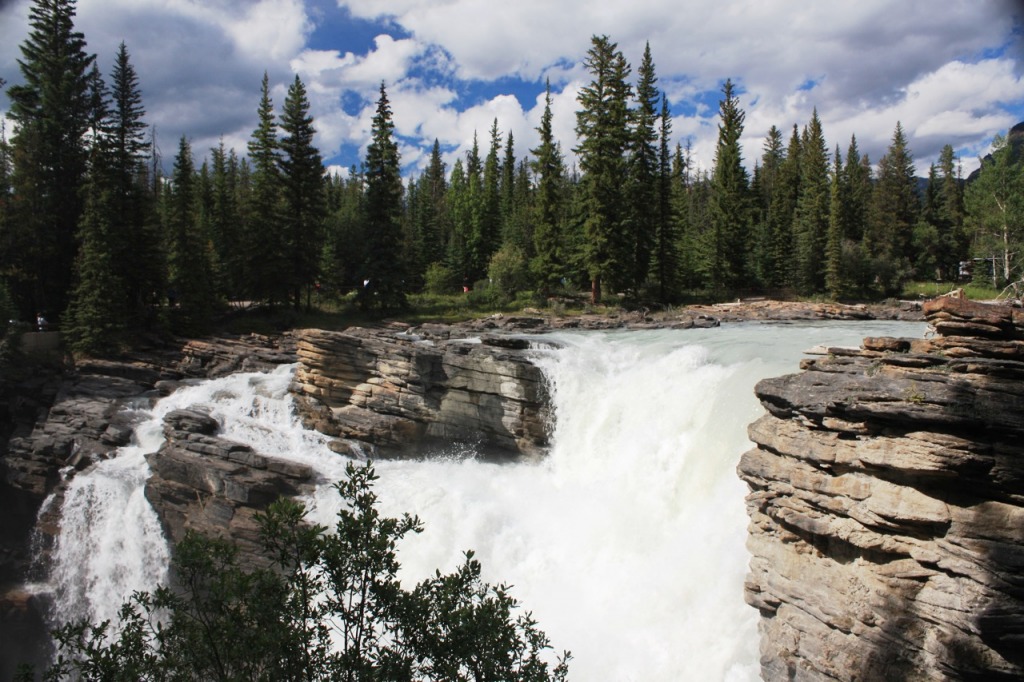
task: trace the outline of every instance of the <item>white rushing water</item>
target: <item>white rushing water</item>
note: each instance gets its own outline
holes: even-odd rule
[[[545,337],[563,348],[536,352],[550,383],[556,418],[550,455],[539,463],[501,464],[475,459],[463,451],[430,460],[377,462],[382,509],[387,515],[419,514],[426,532],[406,539],[400,549],[401,577],[411,585],[438,570],[449,571],[462,561],[463,550],[475,549],[487,581],[514,584],[513,595],[531,610],[557,650],[572,650],[572,680],[757,680],[757,612],[743,602],[742,588],[748,560],[743,485],[734,472],[740,455],[749,447],[745,427],[762,413],[752,388],[759,379],[796,370],[802,351],[817,344],[854,345],[867,335],[921,336],[925,326],[902,323],[811,323],[783,325],[740,324],[711,330],[563,333]],[[159,447],[161,417],[173,408],[201,405],[223,424],[223,437],[248,443],[262,453],[312,464],[327,481],[342,477],[346,461],[326,448],[324,438],[297,423],[287,392],[292,367],[270,373],[237,375],[185,388],[160,401],[137,430],[137,444],[75,479],[67,493],[54,575],[66,613],[108,618],[131,589],[151,588],[166,575],[166,548],[141,488],[149,471],[141,454]],[[334,488],[323,484],[307,502],[312,518],[331,527],[340,501]]]

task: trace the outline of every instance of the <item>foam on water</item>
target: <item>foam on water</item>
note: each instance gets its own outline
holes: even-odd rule
[[[561,334],[544,337],[562,348],[535,351],[548,380],[556,418],[549,457],[538,463],[500,464],[473,458],[471,448],[454,446],[449,456],[429,460],[377,461],[382,511],[387,514],[417,513],[426,525],[425,533],[407,538],[400,548],[401,578],[410,585],[440,569],[448,572],[461,562],[463,550],[473,549],[483,564],[485,580],[514,584],[513,593],[534,615],[557,649],[572,649],[571,678],[578,680],[757,680],[757,612],[743,602],[742,589],[748,560],[743,485],[734,472],[739,457],[748,446],[745,427],[762,413],[752,389],[758,379],[795,370],[802,350],[821,343],[847,345],[875,335],[920,336],[924,326],[893,323],[738,325],[709,330]],[[250,444],[261,453],[312,464],[324,482],[306,501],[313,519],[332,527],[340,499],[329,483],[342,477],[346,460],[327,449],[325,438],[300,426],[287,391],[293,367],[270,373],[237,375],[185,388],[159,402],[137,430],[137,443],[73,480],[65,502],[54,576],[69,613],[106,617],[132,589],[151,588],[165,578],[167,551],[154,516],[141,492],[148,470],[142,454],[160,447],[162,416],[172,408],[200,405],[221,422],[223,437]]]

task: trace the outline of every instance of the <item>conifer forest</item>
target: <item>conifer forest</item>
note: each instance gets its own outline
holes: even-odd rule
[[[3,85],[12,122],[0,140],[0,305],[5,319],[31,321],[41,312],[77,353],[109,353],[148,333],[200,334],[229,302],[299,308],[345,300],[377,315],[402,310],[413,293],[475,292],[499,301],[531,292],[536,301],[569,294],[639,306],[664,306],[691,300],[761,295],[863,300],[897,296],[910,279],[956,283],[975,277],[999,289],[1021,278],[1019,248],[1024,237],[1024,175],[1018,134],[1000,136],[978,172],[966,179],[950,144],[920,179],[904,128],[893,120],[891,142],[879,160],[860,152],[857,139],[830,140],[816,112],[807,121],[780,121],[766,132],[760,157],[744,158],[740,143],[746,121],[734,82],[721,86],[717,143],[712,168],[698,167],[687,145],[672,144],[671,112],[649,47],[635,68],[608,36],[593,36],[584,64],[591,79],[577,97],[574,141],[554,139],[550,87],[535,149],[522,149],[497,119],[464,156],[448,166],[437,141],[423,172],[404,176],[387,84],[381,82],[366,158],[343,174],[328,174],[314,140],[316,127],[304,82],[296,75],[283,101],[274,102],[267,76],[251,90],[256,122],[246,148],[193,149],[186,136],[173,143],[173,159],[160,159],[129,45],[120,44],[111,73],[102,73],[76,26],[74,0],[36,0],[21,50],[22,83]]]

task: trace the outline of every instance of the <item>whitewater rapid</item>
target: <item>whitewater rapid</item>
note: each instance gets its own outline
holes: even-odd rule
[[[512,592],[533,614],[557,650],[572,650],[571,680],[757,680],[757,611],[744,603],[742,589],[747,565],[745,487],[735,474],[736,462],[749,445],[745,427],[763,412],[752,390],[759,379],[796,370],[802,351],[817,344],[855,345],[865,336],[920,336],[925,326],[903,323],[809,323],[805,324],[740,324],[711,330],[562,333],[537,338],[536,359],[549,382],[555,417],[550,454],[538,463],[500,464],[475,458],[470,446],[461,445],[428,460],[377,461],[382,511],[389,515],[416,514],[425,522],[426,532],[407,538],[400,547],[401,578],[411,585],[438,570],[451,571],[471,548],[483,564],[485,580],[514,585]],[[221,436],[252,445],[259,453],[311,464],[325,481],[305,502],[313,519],[332,527],[340,499],[329,483],[342,478],[346,460],[328,449],[325,438],[300,426],[287,391],[295,367],[284,367],[267,374],[241,374],[184,387],[140,414],[134,444],[72,480],[66,493],[51,577],[62,618],[85,615],[95,619],[114,618],[120,601],[136,589],[151,589],[166,579],[168,550],[142,489],[149,472],[143,455],[162,444],[162,418],[170,410],[186,407],[206,409],[222,424]]]

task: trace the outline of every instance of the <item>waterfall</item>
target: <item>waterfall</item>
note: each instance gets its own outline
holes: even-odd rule
[[[461,563],[463,550],[473,549],[483,564],[485,580],[513,584],[512,593],[535,617],[557,650],[572,650],[572,680],[753,680],[758,678],[757,612],[744,603],[742,589],[748,560],[743,485],[734,473],[738,458],[748,446],[745,427],[762,413],[752,389],[760,378],[796,370],[801,351],[817,344],[855,345],[866,335],[920,336],[924,326],[901,323],[808,323],[787,325],[739,324],[712,330],[562,333],[537,338],[536,358],[549,382],[555,416],[549,456],[537,463],[502,464],[474,457],[471,447],[457,446],[430,459],[378,461],[378,492],[384,514],[414,513],[425,522],[426,532],[406,538],[400,547],[401,579],[409,585]],[[220,421],[224,437],[249,444],[262,453],[312,464],[326,482],[341,478],[346,460],[327,449],[325,437],[301,428],[287,392],[292,366],[269,374],[242,374],[189,386],[160,401],[140,422],[134,442],[113,458],[76,477],[66,493],[53,573],[59,600],[68,600],[66,613],[106,617],[132,589],[151,588],[165,577],[167,549],[141,488],[148,472],[143,455],[160,447],[162,416],[172,409],[200,405]],[[325,483],[305,500],[312,519],[332,527],[339,502],[336,490]]]

